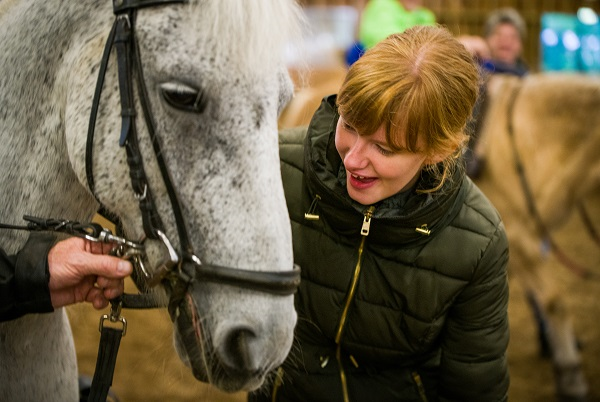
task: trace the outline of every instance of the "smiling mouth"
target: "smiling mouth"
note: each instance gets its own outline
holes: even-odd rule
[[[376,180],[375,178],[363,176],[358,175],[354,174],[350,174],[353,179],[363,182],[370,182]]]
[[[377,180],[377,177],[368,177],[354,174],[350,172],[348,181],[348,185],[357,190],[365,190],[372,187]]]

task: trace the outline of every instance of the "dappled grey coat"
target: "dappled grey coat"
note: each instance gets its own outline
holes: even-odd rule
[[[432,195],[417,194],[413,189],[376,205],[364,233],[366,208],[353,202],[347,194],[340,171],[341,161],[334,145],[334,133],[337,119],[334,96],[325,99],[312,121],[305,140],[306,128],[281,133],[280,146],[285,192],[292,224],[295,262],[302,267],[302,282],[295,300],[299,318],[296,330],[296,344],[283,367],[282,381],[276,381],[278,400],[343,401],[340,368],[341,361],[351,401],[505,401],[509,382],[506,355],[509,333],[507,313],[508,295],[507,275],[508,247],[503,224],[496,210],[473,183],[460,172],[440,191]],[[418,185],[428,186],[428,176],[424,173]],[[354,293],[348,302],[354,277],[358,278]],[[305,219],[305,213],[310,211],[320,219]]]

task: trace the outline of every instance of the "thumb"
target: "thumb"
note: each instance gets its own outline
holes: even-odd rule
[[[129,276],[132,272],[133,268],[130,262],[113,256],[90,254],[85,263],[85,269],[87,274],[101,276],[108,278],[117,279],[123,278]]]

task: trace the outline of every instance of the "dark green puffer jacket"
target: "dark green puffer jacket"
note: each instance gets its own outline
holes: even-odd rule
[[[305,139],[306,129],[285,131],[280,137],[281,164],[285,192],[292,224],[295,262],[302,267],[302,282],[295,300],[299,319],[296,331],[296,343],[283,368],[282,380],[276,383],[277,400],[314,401],[343,401],[340,364],[350,401],[461,401],[491,402],[507,400],[509,380],[506,357],[509,334],[507,313],[508,297],[507,267],[508,245],[503,225],[497,212],[476,186],[460,172],[442,191],[433,195],[418,194],[413,190],[404,195],[402,208],[377,205],[372,211],[352,201],[338,178],[341,161],[333,143],[336,123],[335,96],[325,99],[310,125]],[[305,219],[305,212],[320,216],[318,220]],[[420,178],[426,186],[428,177]]]

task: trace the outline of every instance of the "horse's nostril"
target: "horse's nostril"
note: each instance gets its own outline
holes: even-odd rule
[[[258,368],[258,361],[252,347],[256,340],[256,335],[252,329],[244,327],[233,328],[226,337],[221,349],[221,358],[224,368],[228,371],[255,372]]]

